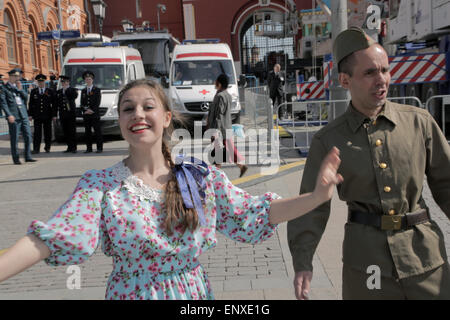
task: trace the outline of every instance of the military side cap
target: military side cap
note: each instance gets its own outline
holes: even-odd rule
[[[22,74],[22,70],[19,68],[15,68],[11,70],[8,73],[8,75],[19,76],[23,75]]]
[[[59,78],[59,80],[63,81],[68,80],[70,80],[70,77],[64,75],[60,75]]]
[[[35,80],[40,81],[44,81],[48,78],[43,74],[38,74],[35,78]]]
[[[341,32],[336,38],[333,45],[333,54],[335,61],[337,64],[343,59],[349,55],[357,51],[366,49],[377,42],[365,33],[361,28],[357,27],[351,27],[346,30]]]
[[[90,77],[94,79],[95,78],[95,74],[94,76],[93,72],[89,71],[85,71],[82,75],[82,78],[85,79],[86,77]]]

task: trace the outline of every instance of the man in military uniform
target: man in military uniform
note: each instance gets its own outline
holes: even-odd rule
[[[22,164],[19,159],[18,147],[19,133],[21,133],[25,144],[25,162],[35,162],[36,160],[32,159],[30,147],[31,141],[31,132],[26,105],[28,95],[22,88],[21,82],[19,80],[21,77],[22,71],[17,68],[8,72],[9,79],[6,85],[4,85],[3,90],[5,101],[3,105],[3,110],[8,121],[9,132],[11,148],[11,152],[14,164],[18,165]]]
[[[56,114],[57,112],[55,104],[55,94],[53,90],[45,87],[46,76],[42,74],[38,74],[35,78],[38,84],[38,87],[31,90],[30,97],[28,105],[29,115],[34,121],[33,149],[33,153],[37,154],[40,153],[40,148],[42,137],[42,129],[44,132],[44,140],[45,144],[44,149],[46,153],[50,152],[52,136],[52,121],[56,119]]]
[[[343,246],[343,299],[450,299],[450,272],[443,235],[422,197],[422,191],[425,174],[434,199],[450,219],[450,147],[430,113],[420,108],[390,102],[386,100],[390,79],[388,56],[383,48],[358,28],[353,27],[338,35],[333,46],[333,54],[338,67],[340,84],[351,92],[352,99],[346,112],[314,135],[301,183],[300,193],[305,193],[313,190],[321,161],[334,145],[339,149],[342,161],[339,171],[345,181],[337,188],[340,199],[347,202],[349,211]],[[325,228],[330,212],[330,201],[305,215],[288,223],[288,238],[296,274],[294,283],[297,299],[306,299],[310,288],[313,256]]]
[[[67,150],[63,152],[67,153],[70,152],[75,153],[77,152],[76,129],[76,106],[75,101],[78,96],[78,91],[74,88],[70,86],[70,78],[64,75],[60,75],[59,78],[61,81],[62,88],[57,91],[56,96],[56,106],[59,113],[59,117],[60,121],[63,131],[65,140],[67,144]]]
[[[85,126],[85,136],[87,148],[85,153],[92,153],[92,134],[91,130],[94,129],[97,147],[97,153],[101,153],[103,150],[103,140],[101,128],[100,116],[100,112],[99,108],[101,103],[101,90],[93,85],[93,82],[95,77],[93,73],[89,71],[85,71],[83,74],[83,78],[86,84],[86,88],[83,89],[81,93],[80,104],[83,114],[83,118]]]

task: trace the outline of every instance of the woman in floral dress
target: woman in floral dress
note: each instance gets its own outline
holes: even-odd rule
[[[126,85],[119,94],[119,121],[123,137],[129,144],[129,157],[109,168],[101,170],[91,170],[84,173],[72,195],[47,222],[33,221],[26,235],[0,257],[0,282],[28,268],[42,260],[51,265],[80,264],[91,256],[100,243],[104,253],[113,259],[113,269],[107,284],[106,299],[214,299],[207,276],[198,261],[198,257],[217,243],[216,230],[237,241],[258,243],[272,236],[278,223],[298,217],[331,198],[334,185],[341,182],[342,178],[337,172],[340,161],[335,147],[324,161],[315,191],[289,199],[281,199],[275,194],[269,192],[256,198],[231,183],[223,172],[196,159],[179,157],[173,162],[168,146],[173,116],[167,98],[159,85],[149,80],[139,80]]]

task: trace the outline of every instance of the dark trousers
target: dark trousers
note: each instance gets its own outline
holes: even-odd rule
[[[283,96],[279,95],[273,95],[275,96],[271,96],[271,97],[273,104],[273,111],[274,113],[277,112],[277,107],[283,103]],[[286,112],[286,105],[282,105],[278,110],[278,118],[281,118]]]
[[[97,150],[103,150],[103,140],[101,128],[101,124],[100,119],[96,118],[85,117],[84,119],[85,133],[85,138],[86,142],[87,150],[92,150],[92,133],[91,131],[93,127],[97,146]]]
[[[19,133],[21,133],[24,141],[25,155],[24,153],[25,159],[31,159],[31,152],[30,148],[31,142],[31,131],[28,119],[16,119],[16,121],[12,124],[8,122],[11,150],[11,154],[14,162],[19,161],[18,143],[19,139]]]
[[[35,119],[34,122],[34,128],[33,145],[33,149],[36,153],[40,151],[40,146],[42,138],[42,129],[44,133],[44,141],[45,145],[44,149],[46,150],[50,150],[51,145],[52,133],[52,119],[46,120]]]
[[[65,141],[67,144],[67,150],[71,151],[75,151],[77,150],[76,131],[76,122],[75,118],[62,118],[64,119],[60,119]]]

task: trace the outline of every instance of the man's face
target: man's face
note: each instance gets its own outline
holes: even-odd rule
[[[66,88],[69,87],[70,83],[70,81],[68,80],[62,80],[61,83],[62,87]]]
[[[385,104],[391,77],[389,70],[389,62],[388,57],[384,49],[378,45],[372,45],[369,48],[355,52],[352,77],[344,73],[339,73],[339,80],[342,86],[350,91],[352,99],[353,106],[360,111],[366,110],[371,111],[383,106]]]
[[[19,76],[14,75],[10,75],[9,78],[9,82],[14,83],[19,79]]]
[[[274,72],[277,73],[280,71],[280,66],[279,65],[275,65],[274,68]]]
[[[38,81],[37,81],[39,88],[45,88],[45,81],[40,81],[42,80]]]
[[[85,80],[86,85],[90,87],[91,85],[92,87],[93,82],[93,78],[89,76],[86,76],[84,80]]]

